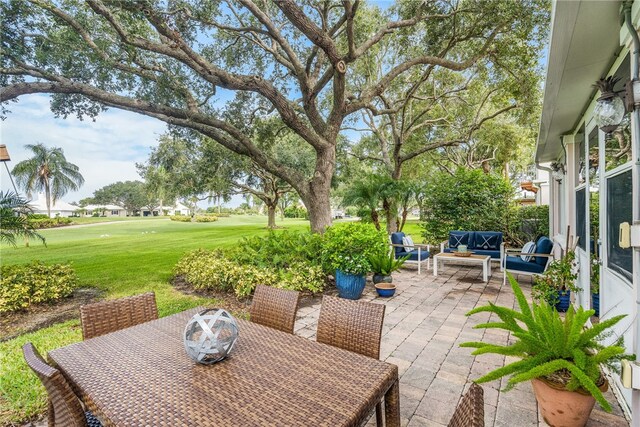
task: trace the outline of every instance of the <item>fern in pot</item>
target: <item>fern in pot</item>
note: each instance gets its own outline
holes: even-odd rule
[[[621,315],[601,322],[590,328],[586,328],[587,321],[594,311],[579,307],[576,311],[571,305],[564,318],[545,301],[529,304],[517,282],[509,274],[509,280],[519,307],[519,311],[491,304],[476,308],[467,313],[468,316],[478,313],[486,312],[496,314],[500,321],[479,324],[475,327],[507,330],[515,340],[512,344],[502,345],[480,342],[465,342],[460,347],[475,348],[472,355],[480,355],[490,353],[520,358],[477,379],[478,383],[488,382],[510,375],[505,391],[524,381],[532,381],[533,388],[544,419],[549,425],[585,426],[596,400],[607,412],[612,409],[602,393],[609,387],[600,365],[606,364],[615,370],[621,358],[631,358],[625,355],[621,338],[612,345],[602,345],[601,340],[611,333],[610,329],[625,316]]]

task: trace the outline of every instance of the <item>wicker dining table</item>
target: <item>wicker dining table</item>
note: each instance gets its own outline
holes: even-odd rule
[[[353,426],[362,424],[370,415],[378,402],[384,399],[386,426],[400,426],[398,376],[397,366],[246,321],[238,319],[239,337],[229,358],[214,365],[201,365],[191,360],[184,350],[182,336],[187,321],[202,308],[197,308],[67,346],[49,352],[49,360],[61,370],[85,405],[107,426]]]

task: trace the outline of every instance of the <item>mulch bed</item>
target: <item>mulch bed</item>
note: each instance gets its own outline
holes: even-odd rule
[[[9,313],[3,313],[0,317],[0,342],[7,341],[20,335],[38,330],[51,325],[79,317],[79,306],[93,302],[99,299],[102,292],[96,289],[88,288],[90,289],[76,289],[71,296],[51,304],[39,304],[33,305],[26,309]]]

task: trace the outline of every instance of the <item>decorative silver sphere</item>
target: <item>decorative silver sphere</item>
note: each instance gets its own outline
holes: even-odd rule
[[[226,310],[214,308],[205,310],[193,316],[187,324],[184,333],[184,344],[186,353],[194,360],[199,363],[206,364],[212,364],[220,361],[224,359],[230,354],[237,339],[239,330],[235,320]]]

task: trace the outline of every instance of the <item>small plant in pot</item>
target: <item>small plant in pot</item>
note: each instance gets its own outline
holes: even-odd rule
[[[372,269],[368,258],[374,254],[387,250],[387,238],[385,233],[376,229],[372,224],[353,223],[335,225],[328,228],[323,237],[322,259],[325,270],[329,272],[335,272],[336,285],[340,297],[350,299],[359,299],[364,289],[366,282],[366,274]]]
[[[570,297],[571,291],[576,292],[580,290],[576,285],[577,274],[575,272],[575,251],[567,251],[563,258],[551,262],[545,272],[541,275],[535,277],[532,289],[532,296],[535,301],[545,301],[556,308],[559,312],[566,312],[570,304]]]
[[[370,255],[368,259],[373,275],[372,280],[374,284],[383,283],[392,283],[393,281],[391,274],[402,266],[409,257],[407,256],[396,259],[394,256],[393,252],[386,251]]]
[[[475,328],[485,328],[502,329],[510,332],[515,341],[507,346],[481,342],[465,342],[460,347],[476,348],[472,355],[480,355],[490,353],[521,358],[520,360],[501,367],[477,379],[477,383],[489,382],[511,374],[505,391],[524,381],[531,381],[543,417],[549,425],[585,426],[596,400],[606,412],[612,409],[602,394],[609,385],[601,370],[602,363],[616,370],[615,364],[625,357],[621,338],[612,345],[603,345],[600,341],[611,334],[610,328],[620,321],[625,315],[616,316],[586,329],[586,324],[593,311],[570,307],[563,319],[558,312],[544,300],[530,305],[516,281],[509,274],[509,280],[518,303],[519,311],[491,304],[468,311],[467,316],[484,312],[495,314],[501,320],[476,325]]]

